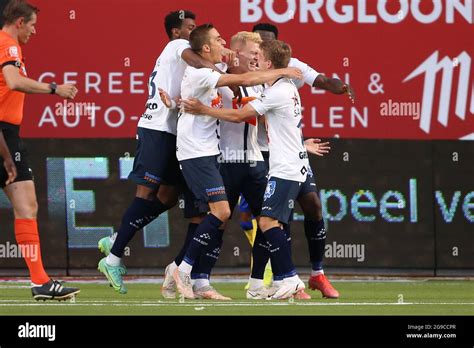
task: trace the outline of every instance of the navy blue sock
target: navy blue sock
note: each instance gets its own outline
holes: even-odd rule
[[[304,223],[305,234],[307,239],[310,257],[310,261],[312,265],[312,270],[323,270],[323,260],[325,251],[326,233],[324,224],[324,220],[317,221],[313,221],[305,218]]]
[[[251,278],[258,279],[263,279],[266,265],[270,257],[269,244],[266,239],[264,235],[258,227],[254,243],[252,250],[253,264],[251,272]]]
[[[175,259],[175,263],[179,266],[182,261],[187,250],[196,230],[199,225],[194,223],[189,223],[185,241],[179,253]]]
[[[274,258],[271,258],[271,263],[273,276],[273,280],[275,281],[279,281],[284,279],[284,275],[282,273],[279,269],[278,266],[275,261]],[[290,250],[290,256],[291,254],[291,235],[290,224],[286,224],[282,227],[284,227],[285,235],[286,235]]]
[[[219,227],[224,223],[212,214],[208,214],[199,225],[196,230],[194,236],[191,241],[185,255],[183,259],[187,264],[193,265],[197,258],[201,256],[206,247],[210,244],[215,245],[219,239]]]
[[[286,235],[290,250],[290,255],[292,255],[292,250],[291,237],[291,233],[290,224],[284,224],[283,227]]]
[[[275,281],[279,281],[284,279],[284,277],[282,273],[279,269],[277,264],[275,261],[275,257],[272,256],[270,259],[271,263],[272,270],[273,276],[273,280]]]
[[[286,235],[284,231],[278,227],[274,227],[266,231],[264,234],[265,237],[270,244],[270,254],[274,257],[274,261],[284,278],[289,277],[296,275],[296,271],[291,258],[291,254],[289,246]]]
[[[216,263],[219,257],[221,249],[223,242],[223,236],[224,230],[220,229],[218,238],[217,243],[213,244],[209,244],[200,258],[196,259],[191,274],[191,279],[210,279],[210,274]]]
[[[159,200],[151,201],[136,197],[135,197],[131,204],[122,217],[122,222],[117,234],[115,241],[111,250],[112,254],[121,258],[125,248],[136,233],[138,231],[150,223],[162,213],[171,208],[163,204]]]

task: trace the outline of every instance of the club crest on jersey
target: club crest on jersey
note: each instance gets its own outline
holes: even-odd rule
[[[266,187],[266,189],[264,195],[264,200],[266,200],[272,196],[275,192],[276,185],[276,181],[269,181]]]
[[[10,46],[12,47],[9,47],[8,52],[10,57],[20,58],[19,57],[18,47],[14,46]]]

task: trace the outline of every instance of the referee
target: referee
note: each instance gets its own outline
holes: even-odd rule
[[[23,114],[23,109],[25,94],[56,94],[62,98],[73,99],[78,91],[73,84],[60,85],[43,83],[28,78],[20,45],[26,44],[32,35],[36,34],[36,26],[38,9],[23,0],[10,0],[3,11],[3,25],[0,34],[0,128],[7,146],[15,164],[17,175],[12,183],[11,177],[5,168],[0,167],[0,186],[5,192],[13,207],[15,220],[15,236],[29,270],[32,284],[32,295],[37,300],[65,300],[80,292],[78,288],[66,288],[60,282],[50,279],[43,267],[40,249],[40,243],[36,218],[38,209],[32,172],[29,166],[26,149],[19,135]]]

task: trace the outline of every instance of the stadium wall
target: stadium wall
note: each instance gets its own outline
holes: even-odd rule
[[[415,269],[434,274],[447,270],[455,270],[459,273],[474,269],[474,167],[472,163],[474,152],[472,142],[443,141],[354,140],[334,139],[331,154],[323,158],[310,157],[323,205],[323,213],[328,226],[328,237],[326,251],[326,266],[340,269],[391,269],[409,273]],[[43,258],[48,268],[72,271],[95,268],[100,255],[97,249],[97,240],[117,230],[123,213],[134,195],[134,185],[126,179],[132,165],[135,143],[134,139],[89,139],[85,140],[29,139],[27,143],[31,164],[34,172],[40,209],[39,216]],[[176,255],[183,242],[187,224],[182,215],[183,201],[176,207],[149,226],[131,242],[125,257],[126,265],[131,268],[162,268]],[[237,221],[239,215],[235,213],[227,232],[223,250],[217,267],[246,267],[249,263],[250,249]],[[0,237],[0,269],[23,269],[23,260],[8,253],[7,249],[15,244],[12,213],[5,196],[0,193],[0,219],[2,226]],[[309,266],[301,212],[296,204],[292,231],[294,262],[301,267]]]

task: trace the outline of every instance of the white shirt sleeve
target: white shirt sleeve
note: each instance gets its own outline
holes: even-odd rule
[[[249,103],[256,111],[260,115],[266,114],[269,110],[276,109],[280,107],[285,106],[285,98],[282,98],[278,92],[278,89],[270,88],[265,90],[262,96],[257,99],[253,100]]]
[[[177,39],[176,42],[177,40],[176,52],[178,60],[181,59],[182,54],[186,49],[191,48],[189,43],[187,40],[181,39]]]
[[[291,58],[289,63],[289,67],[293,67],[297,68],[301,70],[303,75],[303,80],[293,80],[293,81],[297,87],[297,88],[301,88],[303,85],[305,83],[311,86],[313,85],[314,81],[318,76],[320,73],[305,63],[295,58]]]

